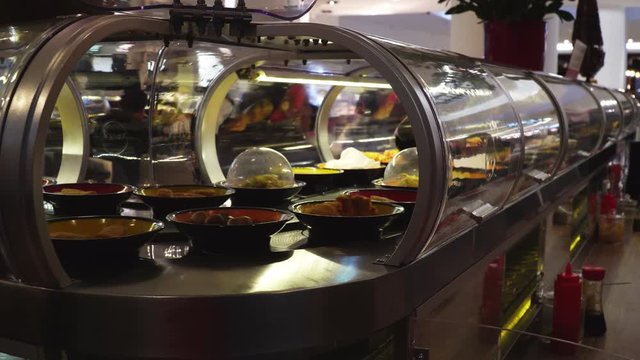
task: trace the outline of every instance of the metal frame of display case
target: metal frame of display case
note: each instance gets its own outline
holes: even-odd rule
[[[592,87],[597,88],[609,94],[616,102],[616,104],[620,112],[621,119],[620,120],[620,127],[617,133],[613,138],[614,141],[616,141],[622,137],[627,130],[624,126],[624,116],[623,109],[620,103],[618,102],[613,93],[612,90],[604,87],[593,84],[588,85],[584,84],[587,88]],[[608,134],[605,134],[605,138],[603,140],[603,147],[606,143],[606,140],[608,140]]]
[[[329,348],[336,344],[365,338],[375,332],[407,321],[414,310],[472,265],[547,214],[572,185],[584,181],[604,166],[615,153],[613,146],[600,149],[515,201],[498,209],[479,224],[464,230],[437,248],[420,254],[436,229],[447,193],[448,167],[448,149],[434,109],[434,101],[414,73],[380,43],[354,31],[317,24],[267,24],[257,26],[257,36],[268,37],[304,36],[325,39],[341,45],[365,59],[388,81],[401,99],[412,125],[420,155],[420,185],[414,214],[399,246],[388,242],[356,244],[342,248],[328,247],[291,251],[270,262],[249,266],[239,262],[161,263],[162,276],[153,269],[135,271],[119,281],[93,284],[72,282],[60,264],[48,235],[44,218],[40,163],[49,118],[72,67],[90,46],[112,34],[126,31],[156,34],[172,34],[169,21],[122,15],[84,17],[69,25],[45,43],[22,74],[2,125],[4,129],[0,139],[0,173],[18,175],[1,178],[4,198],[0,205],[3,235],[2,240],[10,270],[17,280],[0,280],[0,316],[3,320],[0,336],[18,342],[79,353],[119,357],[151,357],[196,358],[222,356],[250,356]],[[206,121],[200,120],[197,126],[201,133],[208,130]],[[206,145],[201,137],[195,139],[201,152]],[[567,121],[555,102],[562,123]],[[559,155],[566,154],[565,138]],[[346,281],[342,276],[346,270],[351,275]],[[568,136],[565,123],[562,137]],[[533,76],[543,87],[545,82]]]

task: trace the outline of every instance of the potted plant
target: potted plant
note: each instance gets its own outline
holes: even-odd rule
[[[501,63],[533,70],[542,70],[544,62],[545,30],[545,23],[544,18],[549,14],[555,14],[563,21],[572,21],[575,17],[569,12],[561,9],[564,0],[458,0],[457,4],[448,9],[446,13],[451,15],[472,12],[484,23],[485,33],[485,59],[492,62]],[[448,3],[452,0],[438,0],[438,3]]]

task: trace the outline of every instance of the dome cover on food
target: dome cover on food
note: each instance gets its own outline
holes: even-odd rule
[[[383,180],[383,184],[388,186],[407,187],[418,187],[419,171],[417,148],[413,147],[401,151],[395,155],[391,162],[386,167]]]
[[[227,176],[227,184],[233,187],[248,188],[284,188],[293,186],[295,184],[293,171],[289,162],[282,154],[272,149],[260,147],[260,148],[255,147],[246,150],[236,157],[232,163]]]

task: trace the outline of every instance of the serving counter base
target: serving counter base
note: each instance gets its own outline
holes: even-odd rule
[[[394,334],[394,340],[406,346],[396,346],[395,358],[406,358],[411,336],[411,316],[425,302],[446,296],[454,280],[480,264],[486,264],[521,240],[524,234],[530,232],[564,200],[602,171],[615,153],[615,146],[609,146],[566,173],[468,231],[442,243],[416,262],[401,268],[376,264],[377,257],[391,250],[394,241],[356,242],[338,247],[319,247],[274,253],[263,259],[226,259],[207,256],[190,256],[175,260],[170,259],[173,250],[163,249],[164,259],[142,261],[131,271],[107,280],[82,281],[62,290],[43,289],[6,281],[0,282],[0,318],[4,319],[0,332],[5,339],[37,346],[111,358],[243,358],[282,358],[283,354],[296,354],[291,358],[316,358],[298,355],[330,353],[346,344],[371,343],[371,336],[382,330]],[[150,244],[151,255],[160,244]]]

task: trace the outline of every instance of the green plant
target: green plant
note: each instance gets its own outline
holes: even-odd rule
[[[485,22],[492,21],[504,21],[511,22],[527,20],[541,20],[548,14],[556,14],[563,21],[571,21],[575,19],[570,12],[561,9],[564,0],[458,0],[458,3],[447,10],[446,14],[450,15],[464,13],[469,11],[474,12],[479,19]],[[449,4],[451,0],[438,0],[438,3],[444,3]]]

